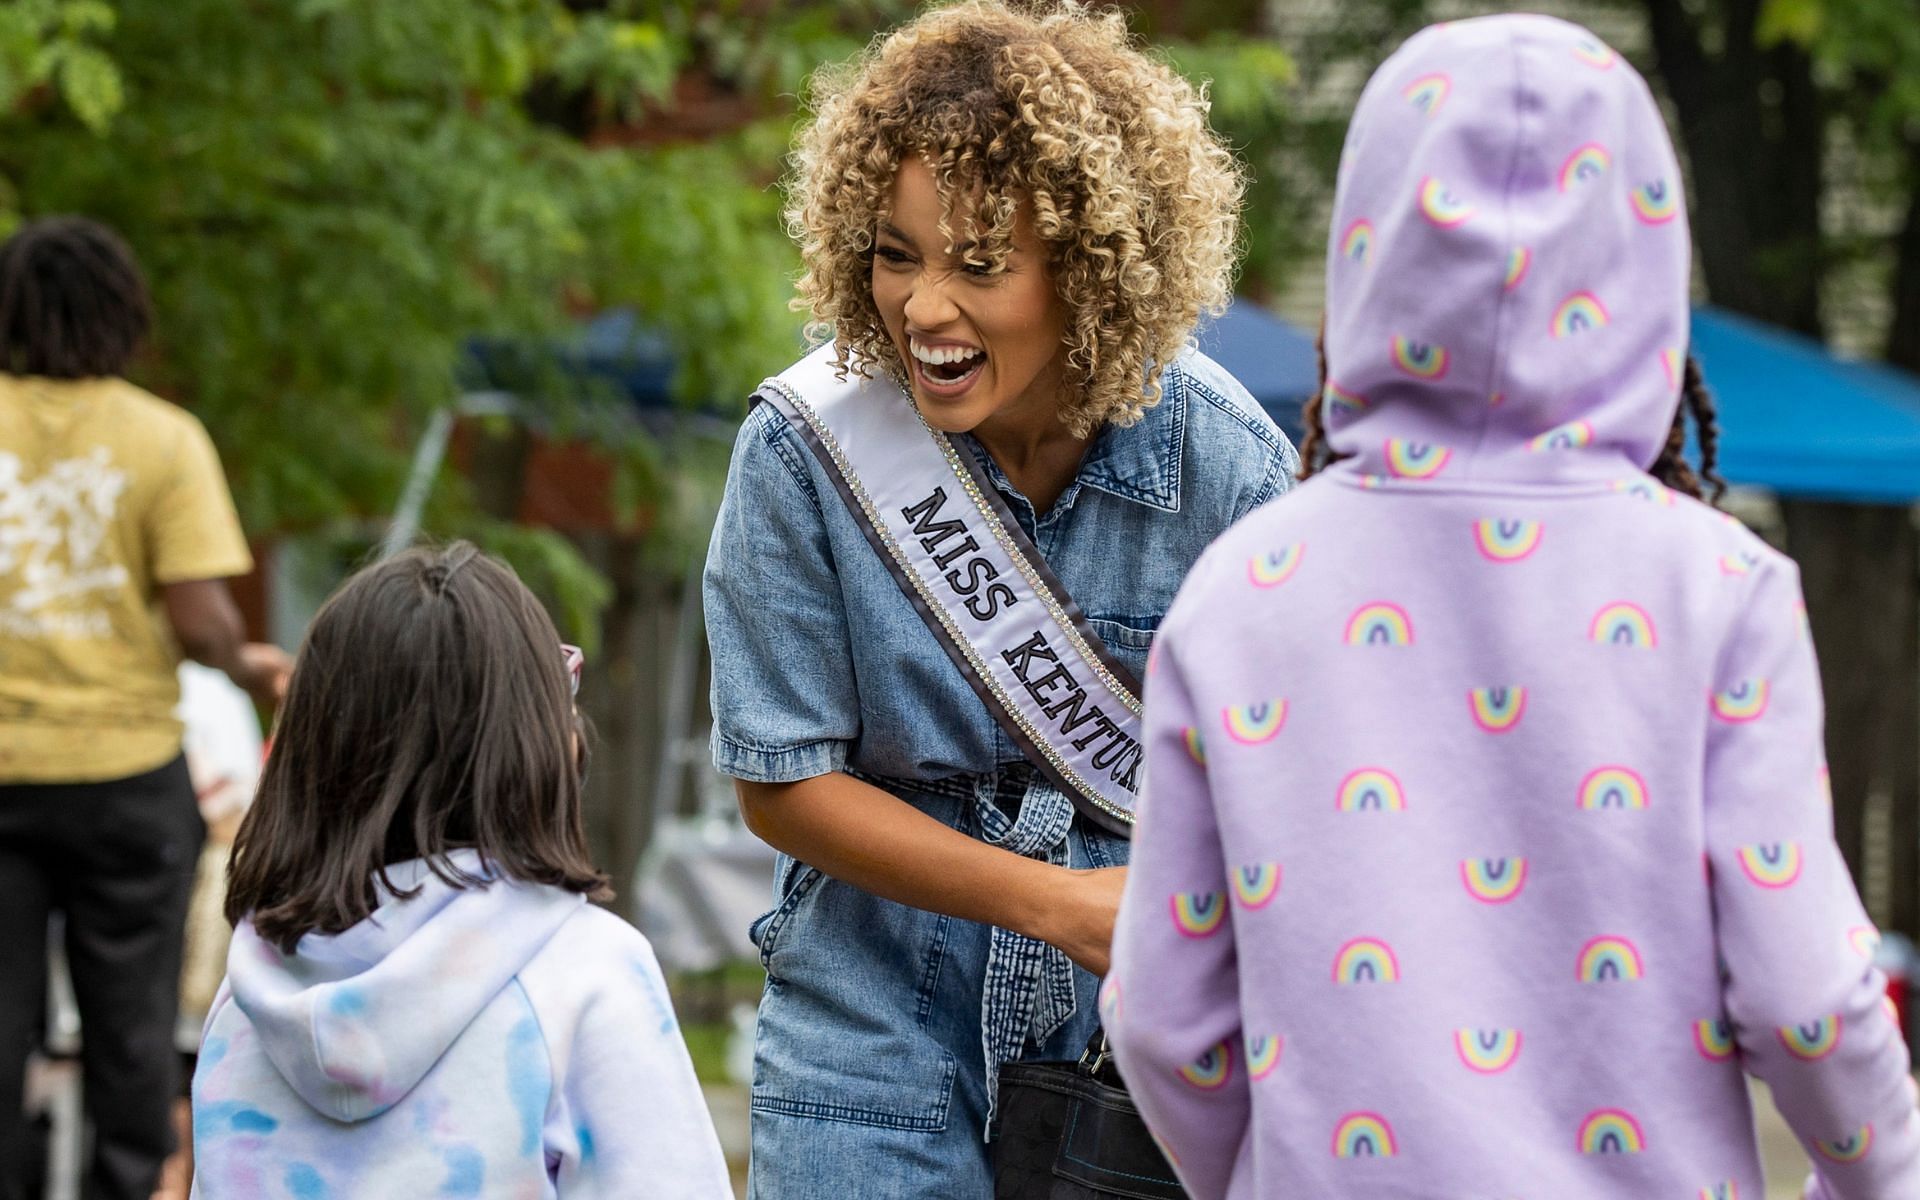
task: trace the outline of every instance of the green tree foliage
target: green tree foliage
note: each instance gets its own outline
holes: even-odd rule
[[[806,75],[821,62],[845,57],[915,7],[904,0],[768,3],[749,0],[311,0],[14,0],[0,7],[0,233],[28,215],[81,211],[121,228],[143,259],[155,292],[159,328],[137,378],[198,412],[219,442],[247,526],[262,535],[378,521],[394,509],[414,440],[429,414],[456,397],[471,338],[559,339],[590,310],[631,304],[668,337],[680,363],[678,390],[691,402],[734,404],[798,348],[798,318],[786,307],[797,262],[780,229],[775,187]],[[449,471],[436,491],[427,529],[482,536],[562,602],[580,634],[607,592],[564,539],[487,516]],[[622,464],[615,491],[632,508],[672,502],[661,464],[678,455],[602,395],[541,386],[535,421],[550,431],[592,437]],[[1223,123],[1257,141],[1273,124],[1288,64],[1265,46],[1200,41],[1176,57],[1211,77]]]

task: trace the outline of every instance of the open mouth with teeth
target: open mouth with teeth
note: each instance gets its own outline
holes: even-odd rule
[[[914,343],[910,348],[916,371],[925,382],[939,387],[948,388],[969,380],[985,362],[985,353],[972,347],[950,346],[931,348]]]

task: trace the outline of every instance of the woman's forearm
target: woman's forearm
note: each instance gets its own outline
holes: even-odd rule
[[[743,814],[752,831],[776,848],[832,876],[878,896],[915,907],[1047,938],[1047,913],[1059,905],[1072,883],[1068,872],[985,843],[952,828],[885,791],[840,772],[787,784],[736,783]]]

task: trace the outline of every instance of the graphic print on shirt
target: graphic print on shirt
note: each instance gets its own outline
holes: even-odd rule
[[[1213,1091],[1225,1086],[1231,1076],[1231,1053],[1229,1043],[1223,1042],[1211,1048],[1196,1061],[1180,1068],[1179,1073],[1182,1079],[1194,1088],[1205,1091]]]
[[[88,594],[124,587],[128,577],[124,566],[107,560],[101,553],[127,483],[127,473],[115,467],[108,449],[98,446],[84,456],[55,461],[36,478],[29,478],[19,457],[0,451],[0,626],[8,635],[26,638],[106,638],[112,633],[107,612],[84,606]]]
[[[1698,1019],[1694,1025],[1693,1035],[1696,1048],[1703,1058],[1713,1061],[1724,1061],[1734,1057],[1737,1047],[1730,1023],[1724,1018]]]
[[[1284,699],[1275,698],[1241,705],[1226,706],[1222,711],[1223,724],[1227,733],[1234,741],[1243,745],[1261,745],[1274,739],[1284,726],[1289,703]]]
[[[1249,1076],[1252,1081],[1257,1082],[1267,1078],[1279,1064],[1284,1040],[1278,1035],[1253,1035],[1248,1037],[1246,1050]]]
[[[1519,1056],[1523,1040],[1521,1032],[1516,1029],[1489,1029],[1463,1028],[1455,1031],[1456,1051],[1463,1065],[1480,1074],[1499,1074],[1512,1066]]]
[[[1526,688],[1516,685],[1476,687],[1469,692],[1469,705],[1475,724],[1483,731],[1489,733],[1503,733],[1515,728],[1524,714],[1526,699]]]
[[[1772,890],[1786,889],[1797,882],[1801,875],[1803,864],[1801,848],[1794,842],[1776,842],[1741,846],[1738,851],[1737,857],[1743,873],[1755,885]]]
[[[1639,950],[1631,940],[1607,934],[1590,939],[1582,948],[1577,959],[1577,978],[1584,983],[1607,983],[1639,980],[1643,973],[1643,964]]]
[[[1601,810],[1608,809],[1641,810],[1648,806],[1648,788],[1643,778],[1636,772],[1624,766],[1611,765],[1597,768],[1582,779],[1578,789],[1578,806],[1584,810]]]
[[[1369,811],[1400,812],[1406,808],[1405,792],[1398,778],[1387,770],[1377,767],[1364,767],[1347,774],[1338,787],[1336,805],[1338,811],[1346,813]]]
[[[1299,567],[1304,551],[1304,544],[1295,543],[1288,546],[1253,557],[1249,562],[1248,575],[1254,586],[1265,589],[1275,588],[1287,582]]]
[[[1177,893],[1171,898],[1170,906],[1175,927],[1183,936],[1191,938],[1205,938],[1217,933],[1222,927],[1226,914],[1227,902],[1224,892]]]
[[[1524,888],[1527,876],[1527,863],[1525,857],[1500,857],[1462,860],[1461,877],[1467,892],[1476,900],[1489,905],[1505,904],[1516,898]]]
[[[1628,1154],[1639,1153],[1645,1149],[1645,1139],[1641,1125],[1633,1115],[1625,1110],[1609,1108],[1592,1111],[1582,1122],[1578,1132],[1577,1143],[1582,1154]]]
[[[1863,1159],[1871,1149],[1874,1131],[1872,1123],[1868,1123],[1860,1129],[1844,1137],[1830,1140],[1814,1139],[1815,1150],[1824,1158],[1836,1163],[1852,1163]]]
[[[1776,1032],[1783,1047],[1794,1057],[1803,1061],[1816,1061],[1829,1055],[1840,1045],[1842,1022],[1840,1015],[1832,1014],[1810,1022],[1780,1027]]]
[[[1396,956],[1387,943],[1375,937],[1358,937],[1344,944],[1337,952],[1332,971],[1333,980],[1340,984],[1392,983],[1400,979],[1400,971]]]
[[[1542,531],[1541,521],[1535,520],[1506,519],[1482,519],[1475,522],[1473,533],[1476,546],[1483,558],[1494,563],[1510,563],[1526,559],[1539,547]]]
[[[1374,1158],[1394,1156],[1399,1150],[1390,1124],[1386,1118],[1375,1112],[1362,1111],[1347,1114],[1336,1124],[1332,1140],[1332,1154],[1339,1158]]]
[[[1255,911],[1266,907],[1278,893],[1281,885],[1281,865],[1277,862],[1265,862],[1240,866],[1233,871],[1231,877],[1233,896],[1247,911]]]

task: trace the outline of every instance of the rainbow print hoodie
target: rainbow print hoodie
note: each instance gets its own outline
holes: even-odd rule
[[[1764,1079],[1817,1167],[1809,1195],[1850,1200],[1920,1197],[1920,1122],[1867,921],[1834,841],[1823,767],[1821,696],[1795,566],[1735,523],[1646,475],[1673,421],[1688,336],[1689,237],[1675,155],[1643,80],[1584,29],[1545,17],[1500,16],[1431,27],[1382,65],[1361,96],[1341,164],[1329,250],[1326,338],[1330,443],[1346,460],[1234,526],[1199,561],[1163,625],[1147,675],[1147,791],[1102,1007],[1127,1081],[1195,1198],[1760,1198],[1764,1193],[1744,1070]]]
[[[649,1197],[715,1200],[732,1195],[724,1162],[656,961],[644,937],[617,917],[559,889],[496,879],[483,887],[454,889],[417,860],[389,869],[396,890],[421,889],[410,899],[391,898],[367,920],[336,936],[309,935],[287,956],[241,923],[230,949],[227,977],[207,1021],[193,1085],[195,1196],[205,1200],[364,1200],[375,1197],[634,1200]],[[451,856],[468,873],[483,870],[474,851]]]

